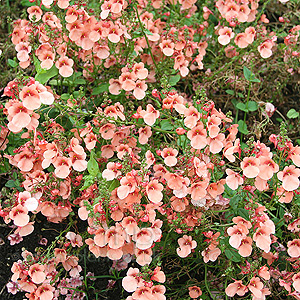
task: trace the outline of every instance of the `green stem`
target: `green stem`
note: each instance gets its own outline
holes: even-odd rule
[[[209,288],[207,280],[207,264],[205,264],[205,285],[207,290],[209,294],[211,299],[215,299],[214,298]]]

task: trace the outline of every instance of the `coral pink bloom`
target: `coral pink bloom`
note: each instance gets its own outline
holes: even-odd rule
[[[259,269],[258,274],[261,278],[262,278],[266,280],[270,280],[270,273],[267,266],[263,266]]]
[[[121,224],[124,228],[126,233],[130,235],[132,235],[136,234],[139,230],[139,228],[137,222],[133,217],[129,216],[124,218],[123,219],[121,223]]]
[[[95,148],[97,141],[97,135],[95,135],[95,134],[91,132],[92,133],[88,133],[84,139],[85,145],[86,143],[86,148],[90,151]]]
[[[8,114],[11,119],[11,121],[9,118],[10,123],[16,127],[20,128],[20,130],[30,124],[31,120],[30,114],[34,113],[33,112],[33,111],[28,109],[20,102],[16,103],[15,103],[7,109],[8,113]]]
[[[251,222],[250,222],[239,216],[235,217],[231,220],[236,224],[240,224],[239,223],[243,225],[248,229],[250,229],[252,226]]]
[[[266,41],[262,43],[262,44],[258,46],[258,50],[262,58],[269,58],[272,54],[272,50],[271,50],[273,46],[273,42],[269,40]]]
[[[189,290],[189,296],[194,299],[195,299],[201,296],[202,294],[202,292],[200,288],[196,286],[193,286],[188,288]]]
[[[139,100],[143,99],[146,95],[145,91],[147,90],[147,83],[146,85],[145,81],[139,80],[137,80],[135,84],[135,89],[134,87],[133,93],[134,97]]]
[[[293,286],[296,291],[300,293],[300,272],[296,274],[292,277],[293,282]]]
[[[163,191],[163,185],[158,182],[158,180],[151,180],[146,187],[146,193],[150,201],[154,203],[159,203],[163,198],[162,189]]]
[[[185,117],[184,122],[185,126],[191,129],[195,127],[197,124],[197,122],[200,118],[200,114],[197,109],[193,106],[189,106],[191,107],[185,109],[184,113]],[[199,123],[201,124],[198,126],[196,127],[198,127],[204,124]]]
[[[119,78],[119,82],[121,83],[122,87],[125,91],[131,91],[135,89],[136,85],[135,80],[137,79],[136,75],[132,72],[125,72],[121,74]],[[147,84],[146,87],[147,89]],[[140,88],[142,88],[141,86]]]
[[[73,138],[70,140],[70,144],[72,151],[73,151],[77,154],[80,155],[84,155],[85,151],[84,153],[84,149],[83,147],[79,145],[79,140],[77,138]]]
[[[138,132],[139,132],[139,143],[143,145],[148,143],[148,139],[150,138],[152,134],[151,128],[152,127],[146,126],[143,128],[141,127]]]
[[[145,123],[150,126],[154,125],[155,122],[158,117],[159,119],[160,113],[160,112],[154,108],[151,104],[148,104],[146,110],[147,111],[141,110],[140,114],[143,118]]]
[[[214,246],[210,246],[205,249],[205,250],[201,252],[201,254],[203,257],[204,262],[206,263],[210,261],[216,261],[218,257],[221,253],[221,250],[218,248]]]
[[[241,163],[241,167],[243,171],[243,174],[248,178],[252,178],[256,177],[259,173],[260,171],[259,166],[260,162],[258,158],[252,157],[245,157]]]
[[[33,169],[34,163],[33,165],[34,158],[31,152],[27,151],[28,150],[23,150],[22,152],[15,155],[14,158],[16,160],[18,168],[22,171],[24,172],[28,172]]]
[[[152,293],[151,289],[149,287],[141,286],[132,294],[132,298],[134,299],[143,300],[152,300],[154,299]]]
[[[245,33],[238,33],[235,38],[234,41],[236,45],[240,48],[246,48],[249,44],[247,40],[247,34]]]
[[[270,158],[265,156],[261,156],[259,157],[260,163],[259,169],[260,171],[257,177],[259,177],[264,180],[268,180],[272,178],[275,172],[276,174],[279,170],[279,166]]]
[[[207,125],[209,132],[209,137],[214,138],[218,135],[220,130],[219,126],[221,123],[221,119],[218,117],[214,115],[208,117],[207,121]]]
[[[300,256],[300,239],[295,239],[293,240],[288,242],[287,247],[288,245],[288,251],[287,251],[290,256],[294,258],[296,258]]]
[[[243,285],[242,281],[241,280],[237,280],[233,283],[229,284],[225,290],[226,295],[230,297],[234,297],[235,293],[236,294],[239,296],[244,296],[248,290],[247,286]]]
[[[87,163],[89,163],[85,160],[86,158],[86,153],[83,153],[83,155],[79,155],[73,152],[70,152],[69,154],[70,156],[73,169],[79,172],[83,172],[87,167]]]
[[[63,262],[66,261],[67,257],[67,253],[65,249],[63,249],[55,248],[54,251],[55,258],[55,262],[58,264],[59,262]]]
[[[18,226],[22,227],[28,224],[29,220],[28,209],[20,204],[19,203],[16,207],[12,208],[12,209],[9,214],[9,217],[13,220],[15,225]]]
[[[293,165],[289,166],[286,166],[283,171],[278,172],[277,175],[278,179],[282,181],[282,187],[287,191],[291,191],[296,190],[299,186],[299,181],[298,177],[300,176],[300,169],[297,168]]]
[[[32,280],[35,284],[39,284],[43,282],[46,278],[46,275],[44,271],[45,270],[44,266],[36,263],[37,264],[31,265],[28,273]]]
[[[209,180],[208,179],[204,179],[202,180],[192,184],[191,187],[191,198],[196,201],[203,199],[207,194],[206,188],[207,188],[209,184]]]
[[[177,174],[168,172],[168,173],[165,174],[164,177],[167,181],[168,187],[174,190],[179,190],[181,189],[183,185],[182,181],[182,177]]]
[[[138,63],[135,63],[133,67],[133,71],[137,77],[137,78],[143,80],[141,79],[146,79],[148,75],[148,70],[144,67],[144,63],[142,62]]]
[[[238,248],[238,252],[241,256],[246,257],[250,256],[252,251],[252,241],[251,237],[245,237],[241,242],[239,247]]]
[[[209,145],[210,152],[214,154],[219,153],[222,149],[224,147],[224,143],[223,142],[225,139],[225,135],[223,133],[219,133],[215,138],[208,137],[207,141]]]
[[[54,172],[57,177],[62,179],[66,178],[69,174],[70,172],[70,168],[72,164],[72,162],[70,158],[62,157],[58,157],[54,160],[53,164],[55,167],[55,172]]]
[[[168,56],[172,56],[174,52],[174,46],[175,46],[173,42],[170,41],[172,40],[163,40],[159,45],[159,46],[164,54],[164,55]]]
[[[191,236],[184,235],[183,237],[178,239],[179,248],[176,249],[178,255],[183,258],[188,256],[191,252],[191,250],[195,249],[197,246],[197,242],[193,240]]]
[[[121,184],[117,189],[117,196],[121,199],[125,199],[129,194],[134,192],[136,187],[136,183],[134,179],[132,177],[128,176],[125,177],[124,177],[120,180],[120,184]]]
[[[191,146],[195,149],[203,149],[207,144],[208,143],[206,137],[207,137],[207,133],[202,122],[199,125],[193,128],[189,131],[187,132],[187,136],[191,141]]]
[[[101,134],[102,138],[104,138],[106,140],[112,139],[116,130],[116,128],[115,124],[109,123],[108,123],[104,125],[100,128],[99,133]]]
[[[246,38],[248,43],[250,44],[253,43],[255,37],[256,31],[254,27],[249,27],[245,29],[245,32],[247,36],[247,38]]]
[[[152,299],[162,300],[166,300],[166,298],[164,294],[166,291],[166,290],[165,286],[161,285],[156,285],[151,287],[152,295],[154,298]]]
[[[43,13],[40,7],[38,6],[32,6],[28,8],[27,11],[29,15],[29,19],[36,22],[40,20]]]
[[[218,41],[221,45],[227,45],[234,36],[234,34],[231,28],[225,26],[224,28],[219,29],[218,34],[219,34]]]
[[[107,168],[102,172],[102,177],[109,181],[114,179],[121,175],[122,174],[119,170],[123,167],[122,166],[120,163],[116,163],[110,162],[107,164]]]
[[[123,235],[123,229],[112,226],[106,231],[105,236],[106,239],[109,247],[113,249],[118,249],[124,245],[125,239]]]
[[[136,243],[136,247],[139,249],[143,250],[147,249],[151,247],[154,241],[154,236],[153,232],[151,228],[142,228],[135,234],[137,235],[133,235],[133,239]]]
[[[196,173],[199,177],[208,177],[208,173],[207,164],[203,161],[199,161],[201,160],[197,157],[194,157],[194,161],[193,161]]]
[[[176,156],[178,155],[178,151],[176,149],[170,148],[164,148],[162,151],[161,155],[164,159],[165,164],[168,166],[175,166],[177,164],[177,160]]]
[[[270,252],[270,248],[271,242],[270,234],[272,233],[272,229],[269,227],[264,225],[259,228],[258,228],[253,236],[253,239],[256,243],[257,247],[266,252],[266,253]]]
[[[296,166],[299,167],[300,167],[300,148],[299,146],[295,146],[291,145],[288,147],[290,148],[288,156],[288,159],[291,159]]]
[[[29,86],[24,86],[20,93],[19,94],[20,99],[23,101],[23,105],[28,109],[31,110],[38,109],[41,105],[40,97],[38,92],[36,88],[36,85],[33,84]]]
[[[139,276],[140,274],[140,272],[138,268],[134,268],[130,267],[127,272],[126,276],[122,279],[122,285],[124,289],[128,292],[134,292],[140,285],[141,287],[141,281]]]
[[[232,190],[236,190],[240,184],[241,185],[242,185],[244,181],[242,177],[238,174],[230,169],[226,169],[226,173],[228,176],[226,178],[226,183]]]
[[[40,286],[39,286],[37,290],[36,291],[36,296],[40,297],[39,298],[39,300],[52,300],[54,296],[53,291],[54,293],[55,288],[49,284],[44,284]]]
[[[227,231],[228,235],[230,236],[229,243],[231,246],[237,249],[241,245],[241,241],[246,238],[246,236],[249,232],[247,228],[243,225],[240,223],[238,223],[238,224],[228,228]]]
[[[260,281],[259,277],[253,277],[250,281],[250,282],[247,287],[248,287],[251,292],[255,297],[259,298],[263,297],[262,296],[263,283]]]
[[[121,93],[122,85],[118,79],[113,79],[113,78],[109,80],[109,92],[114,95],[117,95]]]
[[[66,56],[62,56],[56,61],[55,65],[59,70],[59,74],[64,77],[69,77],[73,74],[73,70],[72,65],[73,67],[74,61],[70,58],[69,58]]]
[[[82,238],[79,234],[75,234],[74,232],[68,232],[65,237],[71,241],[71,245],[74,247],[81,247],[83,245]]]
[[[150,264],[152,260],[152,253],[153,255],[151,248],[142,250],[136,248],[135,251],[136,258],[136,262],[141,266],[145,266],[146,264]]]

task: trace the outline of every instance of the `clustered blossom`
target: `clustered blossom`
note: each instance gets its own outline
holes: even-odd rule
[[[76,255],[85,245],[95,257],[106,257],[113,261],[112,269],[120,271],[128,268],[126,275],[122,280],[122,287],[131,294],[126,300],[166,300],[166,277],[161,267],[152,265],[168,251],[169,238],[177,241],[174,252],[178,261],[197,254],[206,269],[209,263],[234,258],[240,262],[241,272],[223,288],[228,297],[243,296],[249,293],[253,300],[263,300],[272,293],[268,283],[275,280],[291,297],[300,298],[300,274],[299,270],[300,246],[300,220],[285,212],[284,217],[273,214],[273,204],[293,208],[299,195],[300,178],[300,147],[279,135],[270,135],[272,148],[257,140],[246,147],[238,137],[238,125],[207,99],[195,100],[171,87],[176,78],[186,77],[193,71],[205,69],[207,51],[211,51],[210,14],[220,22],[214,28],[215,45],[229,60],[239,56],[239,50],[244,61],[249,60],[244,54],[247,48],[254,47],[253,57],[267,59],[277,51],[277,36],[261,24],[269,22],[265,14],[259,14],[259,0],[217,0],[213,11],[205,6],[199,13],[205,20],[196,26],[189,20],[198,8],[195,0],[164,1],[159,0],[141,1],[135,6],[124,0],[106,0],[100,4],[100,16],[93,16],[93,10],[67,0],[42,0],[40,6],[34,4],[27,9],[29,21],[19,19],[14,23],[11,39],[21,68],[27,69],[33,62],[38,73],[35,78],[21,77],[8,83],[3,94],[9,99],[3,108],[5,126],[0,125],[0,150],[5,151],[9,143],[8,136],[21,133],[15,150],[3,156],[18,173],[21,184],[0,207],[0,214],[6,224],[11,224],[15,231],[8,236],[11,245],[17,244],[34,231],[35,214],[41,213],[49,222],[58,223],[74,215],[87,222],[87,232],[81,234],[69,226],[56,244],[52,243],[46,257],[26,251],[22,253],[23,259],[13,263],[11,281],[6,286],[11,294],[22,291],[29,300],[57,300],[61,295],[68,299],[84,299],[85,295],[79,288],[83,285],[82,268]],[[93,97],[102,89],[106,92],[101,105],[73,90],[80,69],[90,93],[90,84],[103,82],[91,91]],[[300,27],[295,25],[284,39],[284,61],[300,55],[296,50]],[[64,78],[71,94],[60,95],[36,78],[53,73],[59,78]],[[148,11],[149,5],[158,10],[165,6],[176,6],[186,22],[167,23],[170,12],[160,15]],[[286,218],[288,234],[286,245],[282,245],[276,235],[282,226],[279,218]],[[202,289],[189,281],[187,291],[194,300],[202,295]],[[71,130],[58,116],[51,120],[50,113],[55,114],[57,110],[74,125]],[[282,270],[274,263],[282,257],[286,258],[291,271]],[[266,103],[264,113],[270,118],[276,109],[271,103]],[[161,71],[168,67],[172,77],[167,80]],[[129,23],[127,7],[131,10],[135,24]],[[260,195],[267,195],[269,202],[262,205]],[[127,267],[132,260],[140,268]],[[46,246],[48,241],[42,238],[39,245]],[[45,108],[49,112],[44,118],[40,115]],[[159,83],[163,89],[150,89]],[[225,224],[208,223],[218,219]],[[68,274],[63,278],[58,277],[62,272]],[[159,135],[166,133],[166,141]],[[66,87],[61,80],[61,91]],[[211,74],[208,68],[204,76]],[[165,227],[169,230],[166,238]]]

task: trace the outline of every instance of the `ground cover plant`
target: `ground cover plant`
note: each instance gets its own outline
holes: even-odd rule
[[[0,114],[1,232],[1,249],[16,249],[9,262],[9,278],[0,277],[3,287],[0,291],[1,299],[57,300],[62,299],[125,299],[129,300],[174,299],[300,299],[300,184],[299,107],[299,21],[300,1],[225,0],[211,1],[179,0],[127,1],[123,0],[87,1],[50,0],[24,1],[20,3],[24,10],[20,18],[3,26],[11,31],[0,56],[12,78],[3,83]]]

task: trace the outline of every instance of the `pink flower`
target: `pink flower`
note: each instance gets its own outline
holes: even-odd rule
[[[193,286],[188,288],[189,290],[189,296],[194,299],[195,299],[201,296],[202,294],[202,292],[200,288],[196,286]]]
[[[140,285],[141,287],[141,281],[139,277],[140,272],[138,268],[134,268],[130,267],[127,272],[126,276],[122,279],[122,285],[124,289],[128,292],[134,292]]]
[[[154,203],[159,203],[163,198],[162,189],[163,191],[163,185],[158,182],[158,180],[151,180],[146,187],[146,193],[150,201]]]
[[[271,56],[272,54],[272,50],[271,50],[273,46],[273,42],[269,40],[266,41],[262,43],[262,44],[258,46],[258,50],[262,58],[267,58]]]
[[[233,283],[229,284],[225,290],[226,295],[230,297],[234,297],[235,293],[236,294],[239,296],[244,296],[248,290],[247,286],[243,285],[242,281],[241,280],[237,280]]]
[[[174,52],[174,43],[170,41],[172,40],[167,39],[169,40],[163,40],[159,45],[159,46],[164,54],[164,55],[168,56],[172,56]]]
[[[259,166],[260,162],[258,158],[252,157],[245,157],[241,163],[241,167],[243,171],[243,174],[248,178],[252,178],[256,177],[259,173],[260,171]]]
[[[164,148],[162,151],[161,155],[164,159],[165,164],[168,166],[175,166],[177,164],[177,160],[176,156],[178,155],[178,151],[176,149],[170,148]]]
[[[191,251],[197,247],[197,242],[193,240],[191,236],[184,235],[183,237],[178,239],[179,248],[176,249],[178,255],[183,258],[188,256],[191,252]]]
[[[288,245],[288,249],[287,251],[290,256],[294,258],[298,258],[300,255],[300,239],[295,239],[291,241],[288,241],[287,247]]]
[[[232,190],[236,190],[240,184],[241,185],[242,185],[244,181],[242,177],[238,174],[230,169],[226,169],[226,173],[228,176],[226,178],[226,183]]]
[[[286,166],[283,171],[278,172],[277,175],[278,179],[282,181],[282,187],[287,191],[291,191],[296,190],[299,186],[299,181],[298,177],[300,176],[300,169],[297,168],[293,165],[289,166]]]
[[[191,146],[195,149],[203,149],[207,144],[208,143],[206,137],[207,137],[207,133],[202,122],[199,125],[193,128],[189,131],[188,130],[187,136],[191,141]]]
[[[20,204],[19,203],[16,207],[12,208],[12,209],[9,214],[9,217],[13,220],[15,225],[22,227],[28,224],[29,220],[28,209]]]
[[[143,99],[146,95],[145,91],[147,90],[147,83],[146,85],[145,81],[141,80],[137,80],[135,84],[135,86],[133,92],[134,97],[139,100]]]
[[[219,34],[218,41],[221,45],[227,45],[234,36],[234,34],[231,28],[225,26],[224,28],[219,29],[218,34]]]
[[[73,74],[73,70],[72,67],[74,63],[74,61],[66,56],[62,56],[56,61],[55,65],[59,70],[59,74],[64,77],[69,77]]]
[[[36,264],[31,265],[28,273],[32,280],[35,284],[39,284],[43,282],[46,279],[45,268],[44,266],[36,263]]]
[[[143,118],[145,123],[150,126],[154,125],[155,122],[158,117],[159,119],[160,113],[160,112],[154,108],[151,104],[148,104],[146,110],[147,111],[142,110],[141,109],[140,114]]]

